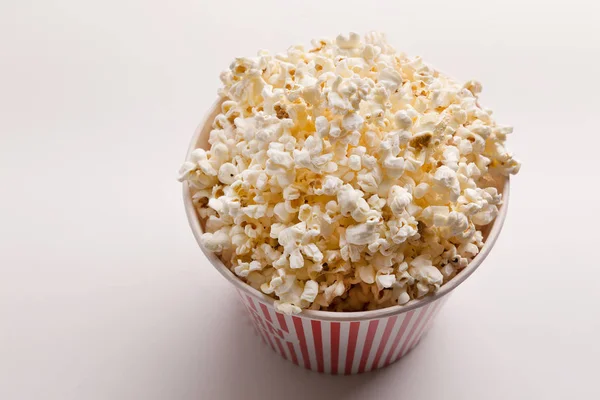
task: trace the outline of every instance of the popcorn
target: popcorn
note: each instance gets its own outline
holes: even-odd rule
[[[412,195],[407,191],[409,190],[399,186],[395,185],[391,187],[387,202],[391,210],[395,214],[401,214],[412,201]]]
[[[202,243],[207,250],[211,252],[220,253],[231,245],[231,241],[230,237],[223,228],[213,233],[204,233],[201,238]]]
[[[425,294],[431,290],[436,290],[443,282],[443,276],[439,269],[433,266],[431,261],[427,255],[420,255],[411,261],[409,269],[410,274],[418,283],[418,290],[423,294]]]
[[[378,287],[380,290],[385,288],[389,288],[393,286],[393,285],[396,281],[396,277],[394,275],[390,275],[386,274],[386,275],[381,274],[383,275],[378,275],[376,279]]]
[[[348,159],[348,166],[351,170],[355,171],[359,171],[361,168],[361,157],[357,155],[351,155]]]
[[[346,239],[347,243],[355,245],[366,245],[374,241],[379,238],[379,234],[377,231],[377,227],[376,223],[361,223],[363,224],[352,225],[346,229]]]
[[[305,301],[308,303],[312,303],[315,299],[318,294],[319,290],[319,286],[317,282],[312,280],[310,280],[305,283],[304,289],[301,296],[301,300]]]
[[[469,81],[462,85],[426,65],[420,57],[412,59],[394,50],[380,33],[369,33],[363,38],[353,33],[332,39],[313,40],[313,49],[295,46],[275,56],[261,50],[256,57],[238,57],[221,76],[221,113],[213,120],[208,149],[195,149],[179,170],[179,180],[189,182],[193,200],[206,231],[201,238],[202,247],[217,254],[226,266],[249,285],[274,298],[277,310],[291,315],[305,309],[339,311],[360,311],[404,304],[435,292],[467,266],[484,245],[480,228],[494,221],[503,200],[496,187],[506,175],[518,173],[521,164],[504,147],[512,128],[496,124],[489,110],[480,107],[478,96],[483,88],[479,82]]]
[[[449,196],[451,201],[456,201],[460,195],[460,185],[455,171],[450,168],[446,166],[440,166],[435,172],[433,179],[434,184],[433,189],[441,193],[447,193]]]

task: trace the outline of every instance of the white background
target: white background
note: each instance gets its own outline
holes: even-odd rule
[[[386,398],[395,399],[531,399],[600,398],[598,379],[600,353],[599,180],[600,110],[600,7],[596,1],[380,1],[132,1],[42,1],[0,0],[0,398],[4,400],[122,400]],[[382,371],[355,377],[332,377],[313,374],[280,359],[252,335],[230,286],[205,260],[187,225],[176,175],[194,129],[216,96],[219,72],[237,55],[253,55],[260,47],[280,52],[292,44],[349,31],[384,30],[394,46],[464,80],[476,77],[484,83],[483,103],[495,110],[498,121],[516,126],[508,146],[525,164],[512,182],[512,198],[505,228],[489,259],[453,295],[425,340],[402,361]]]

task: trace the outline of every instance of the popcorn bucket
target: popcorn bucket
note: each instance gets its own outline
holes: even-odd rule
[[[286,359],[313,371],[335,374],[357,374],[386,366],[402,357],[416,346],[449,296],[440,297],[421,306],[408,310],[399,310],[395,313],[385,316],[377,316],[377,311],[372,311],[352,313],[316,312],[305,311],[298,315],[290,316],[279,313],[273,308],[272,303],[249,294],[247,290],[238,289],[238,293],[250,316],[255,329],[265,344]]]
[[[398,305],[378,310],[359,312],[338,312],[303,310],[300,314],[291,316],[277,312],[274,306],[274,300],[243,282],[223,264],[216,254],[203,249],[204,253],[216,269],[234,286],[261,341],[282,357],[296,364],[317,372],[333,374],[356,374],[384,367],[400,359],[416,346],[430,327],[452,291],[474,272],[490,252],[500,232],[506,216],[509,193],[509,180],[507,179],[500,188],[503,193],[504,202],[496,219],[483,230],[485,241],[483,248],[470,264],[434,294],[417,300],[413,300],[402,306]],[[207,148],[213,118],[220,112],[221,98],[213,106],[193,137],[188,153],[199,147]],[[203,228],[192,201],[189,185],[184,181],[183,188],[185,208],[192,231],[199,244]]]

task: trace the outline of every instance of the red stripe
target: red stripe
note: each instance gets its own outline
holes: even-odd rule
[[[275,349],[275,345],[273,344],[273,340],[271,340],[271,336],[265,327],[265,325],[264,321],[261,320],[259,316],[257,316],[258,319],[264,330],[265,336],[267,337],[267,341],[273,350],[274,351],[278,351],[276,350]]]
[[[266,338],[266,334],[262,328],[262,324],[260,320],[253,312],[249,310],[251,317],[254,321],[254,324],[256,328],[264,343],[267,345],[269,344]]]
[[[348,348],[347,352],[345,370],[345,374],[349,374],[351,373],[355,350],[357,341],[358,333],[360,326],[360,322],[351,322],[350,325],[348,341]]]
[[[251,298],[248,297],[248,305],[249,303],[251,309],[249,311],[250,313],[258,324],[264,329],[262,330],[266,330],[266,328],[263,323],[261,318],[260,317],[257,313],[258,312],[256,307],[254,303]]]
[[[404,350],[406,349],[407,345],[411,340],[414,334],[419,327],[419,324],[426,314],[431,306],[431,303],[421,309],[421,311],[406,338],[403,342],[402,346],[400,350],[399,354],[403,354]],[[389,364],[392,355],[390,352],[390,356],[388,358],[388,362]]]
[[[401,338],[406,330],[409,323],[412,318],[414,311],[409,311],[406,315],[394,340],[392,347],[391,347],[387,356],[384,362],[384,366],[389,364],[392,356],[399,344]]]
[[[291,342],[287,342],[287,344],[292,360],[293,363],[297,365],[298,365],[298,361],[294,347],[294,346]]]
[[[373,342],[376,331],[378,326],[379,320],[372,320],[369,324],[367,334],[365,341],[361,358],[358,372],[360,373],[364,372],[365,368],[370,352]]]
[[[289,333],[287,323],[283,314],[276,312],[275,312],[280,328],[287,333]],[[287,345],[290,355],[294,364],[298,364],[298,361],[295,349],[293,344],[289,342],[283,341],[288,344]]]
[[[323,372],[324,370],[323,346],[322,339],[321,322],[317,320],[311,320],[311,324],[314,342],[317,359],[317,367],[319,372]]]
[[[300,347],[304,362],[305,368],[309,369],[311,368],[310,359],[309,360],[307,345],[304,331],[301,318],[292,316],[296,333],[298,337],[300,343]]]
[[[270,333],[275,336],[277,335],[272,325],[273,321],[267,308],[263,303],[259,303],[260,307],[264,316],[269,323],[265,323]]]
[[[263,314],[268,321],[271,322],[272,322],[272,319],[269,312],[268,311],[267,307],[262,303],[260,303],[261,311],[262,309]]]
[[[284,314],[278,313],[276,311],[276,317],[277,315],[278,322],[282,330],[286,332],[286,333],[289,332],[285,318],[283,315]]]
[[[264,332],[268,342],[269,342],[270,347],[275,351],[276,351],[275,346],[272,341],[271,336],[268,332],[264,331],[266,332]]]
[[[429,324],[432,320],[435,314],[440,310],[441,302],[441,301],[437,303],[436,303],[432,309],[429,315],[426,319],[424,323],[418,333],[414,338],[411,343],[408,347],[406,351],[407,352],[415,346],[418,342],[421,336],[422,336]],[[400,358],[404,356],[404,355],[401,351],[398,358]]]
[[[439,307],[440,303],[435,303],[432,308],[429,314],[426,318],[420,329],[414,337],[412,341],[408,346],[409,350],[411,348],[417,343],[421,336],[425,331],[430,322],[439,309]]]
[[[254,311],[257,311],[256,306],[255,306],[253,301],[249,295],[246,295],[246,297],[248,301],[248,303]]]
[[[275,347],[271,338],[267,331],[266,325],[263,321],[258,314],[251,312],[251,313],[262,328],[263,328],[263,332],[271,348],[276,352]],[[254,311],[258,312],[253,300],[248,295],[247,298],[251,307]]]
[[[377,367],[386,345],[387,345],[391,332],[396,321],[398,317],[396,314],[387,320],[386,326],[377,350],[372,366],[373,369]]]
[[[245,308],[246,308],[251,320],[252,324],[253,327],[256,332],[256,333],[262,340],[266,345],[267,343],[264,337],[257,321],[253,313],[246,303],[244,303]]]
[[[243,303],[249,314],[251,319],[252,322],[253,320],[253,326],[259,336],[266,345],[267,343],[265,339],[259,326],[259,324],[254,315],[249,305],[253,307],[253,303],[251,302],[249,297],[247,298],[248,300],[245,299],[241,292],[237,291],[239,293]]]
[[[439,305],[438,309],[435,312],[435,314],[427,324],[424,331],[427,332],[430,328],[431,326],[434,322],[437,316],[441,311],[448,298],[444,298],[446,299],[441,299]]]
[[[339,352],[340,328],[340,322],[332,322],[330,329],[330,336],[331,358],[331,374],[338,374]]]
[[[287,357],[281,342],[279,338],[275,337],[274,338],[275,342],[277,346],[282,357],[287,360]]]

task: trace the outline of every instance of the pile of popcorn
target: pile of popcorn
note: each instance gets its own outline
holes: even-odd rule
[[[462,85],[426,65],[420,57],[410,58],[394,50],[380,33],[369,33],[363,38],[353,33],[330,40],[313,40],[310,50],[298,45],[277,56],[261,50],[255,58],[237,58],[221,76],[223,83],[221,113],[213,120],[208,149],[195,149],[180,171],[180,180],[189,182],[197,210],[206,230],[200,241],[206,250],[217,253],[224,264],[249,285],[276,299],[277,310],[290,314],[306,309],[337,311],[362,311],[403,304],[435,292],[458,273],[476,256],[484,243],[480,228],[493,221],[503,200],[496,187],[507,175],[517,173],[520,165],[503,145],[513,128],[497,124],[477,100],[482,86],[474,80]]]

